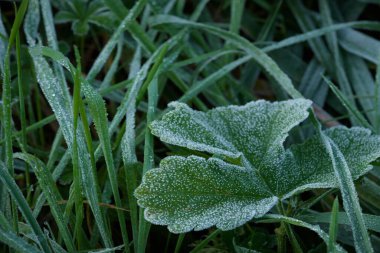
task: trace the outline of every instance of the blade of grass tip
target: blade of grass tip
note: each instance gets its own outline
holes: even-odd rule
[[[147,127],[154,120],[158,101],[158,82],[157,76],[149,86],[148,91],[148,102],[147,123]],[[143,176],[146,172],[154,167],[154,149],[153,136],[150,131],[145,131],[144,155]],[[140,208],[139,216],[138,249],[138,253],[144,253],[145,251],[148,237],[151,224],[144,219],[144,209]]]
[[[76,72],[74,78],[74,89],[73,114],[73,138],[72,153],[73,175],[73,188],[74,194],[73,194],[75,205],[75,221],[74,234],[77,239],[78,249],[81,249],[82,244],[82,237],[80,233],[80,229],[84,218],[83,207],[82,186],[81,184],[78,152],[77,139],[77,134],[79,111],[81,97],[80,94],[81,88],[81,84],[80,80],[81,76],[81,70],[80,59],[77,47],[74,47],[75,51],[75,55],[77,63],[77,67]],[[67,214],[71,212],[71,210],[67,210]],[[66,206],[69,207],[69,205]]]
[[[149,71],[146,79],[142,85],[139,76],[140,72],[145,77],[144,68],[150,67],[146,63],[136,76],[136,81],[129,91],[127,102],[128,105],[126,113],[126,130],[122,142],[122,151],[127,187],[127,193],[129,202],[133,236],[135,251],[136,253],[138,250],[138,243],[139,239],[138,228],[138,208],[136,198],[132,195],[137,186],[136,177],[134,169],[137,163],[135,137],[135,116],[137,103],[140,102],[146,90],[158,72],[168,48],[168,42],[159,48],[156,54],[155,53],[150,59],[156,61]]]
[[[375,87],[375,98],[374,96],[375,102],[374,101],[375,107],[375,126],[374,126],[376,134],[380,133],[380,102],[379,104],[380,98],[380,57],[379,57],[376,70]]]
[[[19,32],[17,32],[16,37],[16,52],[17,74],[18,87],[19,95],[19,104],[20,110],[21,132],[21,143],[24,149],[25,149],[27,144],[26,127],[27,126],[26,119],[25,107],[24,88],[22,84],[21,57],[21,52],[20,39]],[[30,174],[29,170],[29,166],[25,166],[25,176],[27,192],[27,201],[30,202],[31,193]]]
[[[221,230],[217,229],[214,231],[198,244],[194,249],[189,252],[192,253],[196,253],[203,249],[203,248],[208,245],[207,244],[219,234],[221,233]]]
[[[339,226],[338,228],[339,221],[338,223],[339,213],[339,201],[338,197],[336,197],[333,204],[331,215],[329,231],[329,241],[327,249],[328,249],[328,252],[335,252],[334,245],[336,244],[336,240],[338,232]]]
[[[9,192],[18,206],[25,219],[30,225],[33,232],[37,238],[40,245],[45,253],[51,252],[51,251],[47,242],[47,239],[43,233],[41,228],[36,220],[33,216],[32,212],[22,193],[11,175],[6,168],[2,162],[0,162],[0,179],[8,189]]]
[[[91,114],[99,137],[101,147],[105,158],[108,175],[110,182],[116,205],[117,209],[117,213],[122,234],[124,245],[129,245],[128,232],[127,234],[126,222],[124,212],[119,209],[122,208],[122,204],[120,196],[116,170],[114,166],[114,160],[113,158],[110,137],[108,133],[108,125],[107,114],[105,105],[104,101],[100,95],[83,79],[84,83],[82,89],[85,95],[89,108]]]
[[[318,128],[318,133],[329,155],[334,169],[334,173],[337,179],[339,187],[340,188],[343,200],[343,205],[346,212],[350,221],[353,233],[355,248],[357,252],[369,253],[374,251],[373,250],[360,206],[358,196],[355,189],[354,183],[352,179],[350,170],[343,155],[339,149],[333,141],[327,136],[322,132],[321,128]]]
[[[373,128],[364,117],[351,103],[346,97],[330,80],[323,76],[324,81],[328,84],[330,88],[337,97],[348,111],[350,113],[355,117],[362,126],[370,129],[373,130]]]
[[[41,253],[41,251],[39,250],[34,246],[30,244],[26,241],[20,237],[19,237],[14,233],[10,231],[2,230],[4,229],[0,228],[0,241],[5,244],[12,248],[18,252],[25,253]]]
[[[184,233],[180,234],[179,234],[175,248],[174,253],[179,253],[182,245],[182,243],[186,234]]]
[[[106,62],[112,51],[116,45],[120,37],[127,28],[137,17],[141,12],[145,6],[148,0],[139,0],[128,13],[128,14],[122,21],[107,43],[103,48],[88,73],[87,78],[88,81],[91,82],[101,70]]]
[[[62,196],[61,196],[52,176],[43,163],[37,158],[31,155],[22,153],[16,153],[14,156],[15,158],[20,159],[28,163],[33,169],[37,177],[38,181],[49,204],[49,207],[58,227],[61,236],[69,252],[74,252],[75,248],[73,243],[73,239],[67,226],[67,222],[64,218],[62,206],[58,204],[63,200]]]
[[[24,0],[21,4],[19,9],[17,12],[14,22],[12,26],[4,61],[3,86],[3,92],[2,97],[3,103],[2,107],[3,111],[3,126],[5,138],[5,163],[11,176],[13,177],[14,173],[13,155],[12,134],[12,115],[11,100],[12,102],[11,93],[11,80],[10,57],[11,51],[14,42],[17,35],[27,9],[28,4],[28,0]],[[11,203],[13,226],[16,232],[18,232],[18,219],[17,210],[14,203]]]

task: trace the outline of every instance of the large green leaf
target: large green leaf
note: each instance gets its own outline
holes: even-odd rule
[[[249,103],[243,106],[235,106],[221,107],[205,112],[194,111],[183,103],[172,103],[174,110],[168,113],[161,120],[151,123],[152,133],[167,143],[213,154],[214,157],[207,159],[196,156],[187,157],[171,156],[162,160],[159,168],[147,172],[135,194],[141,207],[145,207],[145,218],[155,224],[168,225],[169,230],[179,233],[193,230],[200,230],[214,225],[223,230],[229,230],[241,225],[253,218],[263,216],[280,200],[287,198],[298,192],[313,188],[322,188],[337,187],[338,183],[335,177],[330,157],[318,136],[314,137],[304,143],[293,146],[286,151],[283,145],[289,131],[307,117],[311,102],[302,98],[280,102],[271,103],[263,100]],[[325,131],[326,135],[334,141],[345,157],[353,178],[357,178],[372,168],[368,163],[380,156],[380,137],[370,136],[370,131],[362,128],[351,128],[339,127]]]

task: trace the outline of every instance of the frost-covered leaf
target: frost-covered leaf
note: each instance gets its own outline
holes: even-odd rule
[[[171,231],[179,233],[188,231],[193,229],[200,230],[207,228],[215,224],[220,228],[224,230],[232,229],[245,223],[255,216],[263,216],[277,202],[277,198],[268,192],[265,185],[253,170],[229,164],[219,159],[211,158],[207,160],[196,156],[185,158],[177,156],[172,156],[162,160],[159,169],[147,172],[142,184],[136,192],[140,205],[149,207],[145,212],[146,219],[155,223],[164,225],[168,224]]]
[[[289,169],[285,170],[281,170],[281,176],[282,180],[278,180],[278,195],[287,197],[298,191],[314,188],[323,188],[338,187],[338,183],[335,177],[334,170],[329,155],[326,151],[320,139],[316,135],[302,144],[293,146],[286,152],[286,156],[283,162],[283,167]],[[353,178],[356,179],[370,170],[372,166],[368,164],[380,156],[380,140],[379,136],[371,136],[371,132],[367,129],[356,127],[349,129],[345,127],[337,127],[324,131],[326,135],[334,141],[344,156],[350,170]]]
[[[183,103],[173,103],[174,110],[164,115],[163,119],[152,123],[152,133],[165,142],[195,150],[207,152],[216,156],[209,159],[192,156],[186,158],[175,156],[165,158],[160,164],[160,168],[149,171],[144,177],[142,183],[135,193],[140,206],[145,207],[145,218],[155,224],[167,225],[172,232],[183,232],[203,229],[215,225],[223,230],[233,229],[255,217],[260,217],[270,210],[277,202],[301,191],[313,188],[325,188],[338,186],[329,155],[318,137],[314,137],[302,144],[296,145],[287,150],[282,146],[289,131],[307,117],[311,101],[303,99],[297,99],[281,102],[256,101],[243,106],[235,106],[221,107],[205,112],[194,111]],[[369,163],[380,156],[380,137],[371,136],[367,129],[338,127],[325,132],[337,145],[346,159],[354,179],[371,169]],[[240,163],[234,165],[229,163],[227,158],[239,158]]]

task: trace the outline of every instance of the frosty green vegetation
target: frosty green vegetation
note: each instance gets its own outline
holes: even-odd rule
[[[153,122],[151,126],[152,133],[167,143],[184,147],[193,150],[205,152],[213,156],[207,159],[193,155],[188,157],[170,156],[161,161],[160,168],[154,169],[146,173],[141,184],[135,192],[139,205],[145,208],[145,218],[152,223],[167,226],[170,231],[178,233],[205,229],[214,225],[223,230],[229,230],[268,213],[275,205],[299,192],[315,188],[331,188],[339,186],[334,171],[332,160],[320,137],[315,136],[303,143],[284,149],[284,142],[290,130],[306,119],[312,102],[305,99],[295,99],[282,102],[269,102],[261,100],[241,106],[218,107],[205,113],[193,110],[183,103],[170,103],[174,110],[168,113],[160,120]],[[373,167],[369,163],[380,156],[380,137],[371,135],[369,130],[357,127],[350,128],[336,127],[323,131],[336,145],[342,153],[354,180],[367,172]]]

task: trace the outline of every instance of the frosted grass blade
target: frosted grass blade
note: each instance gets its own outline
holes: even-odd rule
[[[363,116],[356,108],[355,106],[351,104],[351,101],[347,99],[347,98],[343,93],[343,92],[338,89],[331,81],[324,77],[323,76],[324,81],[328,84],[330,88],[349,112],[356,118],[361,125],[372,130],[373,130],[373,128]]]
[[[339,187],[341,191],[343,200],[344,207],[350,221],[352,227],[355,244],[355,248],[357,252],[361,252],[366,253],[373,252],[373,250],[367,230],[359,203],[358,195],[357,195],[351,174],[350,170],[348,166],[345,158],[340,150],[333,141],[323,133],[319,132],[320,137],[324,144],[327,151],[328,151],[334,169],[335,175],[339,183]]]
[[[62,132],[69,147],[69,149],[72,149],[73,137],[72,128],[73,130],[73,117],[71,103],[65,99],[64,93],[60,87],[60,86],[55,85],[58,81],[45,59],[44,59],[39,54],[41,49],[37,48],[30,48],[29,51],[32,56],[36,70],[38,80],[41,88],[50,105],[55,113],[62,130]],[[79,156],[83,159],[79,159],[79,164],[81,171],[81,179],[84,186],[86,197],[88,198],[91,209],[93,213],[102,238],[106,247],[112,247],[112,245],[106,229],[106,223],[99,205],[99,201],[100,199],[97,191],[98,187],[97,179],[94,174],[94,169],[90,161],[90,155],[87,149],[84,137],[83,128],[79,128],[77,137],[78,143],[78,148]]]
[[[75,46],[75,55],[77,66],[73,77],[74,81],[73,106],[72,112],[73,116],[73,140],[71,154],[72,158],[73,172],[73,181],[71,190],[73,191],[73,199],[69,198],[68,204],[66,205],[65,216],[69,216],[72,207],[71,203],[75,204],[75,219],[74,234],[77,239],[78,249],[81,249],[83,244],[82,236],[80,233],[80,229],[82,225],[84,217],[83,206],[83,195],[82,197],[83,187],[81,181],[80,170],[79,165],[78,144],[77,140],[78,130],[78,122],[79,114],[81,103],[81,83],[80,79],[82,74],[81,71],[80,59],[78,50]]]
[[[133,193],[137,185],[137,184],[133,169],[136,165],[137,161],[135,146],[135,116],[137,104],[144,94],[144,89],[146,89],[158,73],[159,68],[169,47],[168,43],[161,46],[144,65],[136,75],[135,81],[128,94],[126,102],[126,130],[122,140],[122,153],[127,182],[128,199],[130,204],[133,233],[133,237],[135,242],[139,242],[138,235],[138,211],[136,199],[134,198]],[[147,71],[152,61],[156,61],[152,67],[151,70]],[[138,251],[138,244],[135,243],[135,251]],[[147,79],[142,83],[145,78]]]
[[[143,9],[147,1],[148,0],[139,0],[128,13],[128,14],[122,21],[114,33],[109,40],[100,53],[89,71],[87,75],[87,79],[90,83],[93,80],[103,67],[111,53],[114,48],[118,42],[119,39],[122,34],[127,28],[137,17]]]
[[[10,57],[12,48],[18,33],[25,14],[27,9],[28,4],[28,0],[24,0],[21,4],[14,20],[9,38],[7,47],[4,58],[3,84],[2,95],[2,125],[5,137],[5,148],[4,146],[5,154],[5,166],[7,167],[8,171],[13,178],[14,174],[13,152],[12,133],[12,109],[11,76]],[[18,231],[18,217],[17,210],[14,203],[12,201],[11,205],[13,222],[13,226],[16,232]],[[6,202],[5,205],[9,205]]]
[[[41,251],[34,246],[30,244],[20,237],[19,237],[14,233],[10,231],[7,231],[1,228],[0,229],[0,241],[9,246],[18,252],[25,253],[41,253]]]
[[[307,228],[313,231],[318,234],[319,237],[323,239],[327,246],[329,242],[329,235],[325,232],[318,226],[316,225],[312,225],[300,220],[293,218],[285,216],[273,214],[268,214],[263,217],[263,220],[259,220],[256,222],[261,223],[269,223],[278,222],[282,221],[293,225]],[[336,252],[346,252],[342,247],[336,244],[334,246]]]
[[[108,123],[106,110],[104,101],[100,95],[83,79],[84,83],[82,89],[89,107],[90,113],[91,114],[99,137],[100,143],[106,162],[108,174],[110,181],[112,189],[113,194],[115,199],[116,207],[121,208],[123,207],[120,196],[116,170],[114,166],[114,162],[110,140],[110,137],[108,133]],[[117,211],[118,217],[123,239],[124,245],[129,245],[128,232],[127,234],[126,222],[124,212],[119,209]]]
[[[351,54],[347,54],[345,58],[346,59],[347,73],[351,81],[352,86],[358,101],[363,111],[362,115],[365,116],[373,127],[375,130],[375,111],[376,109],[374,101],[375,101],[374,96],[376,96],[375,89],[375,83],[372,74],[368,68],[367,63],[362,59],[356,56]]]
[[[29,164],[33,169],[38,179],[39,185],[40,185],[47,200],[53,216],[59,229],[59,230],[67,248],[70,252],[74,252],[75,248],[73,243],[73,239],[69,230],[67,226],[67,222],[63,216],[63,211],[62,207],[58,204],[63,200],[60,194],[52,176],[43,163],[37,158],[31,155],[22,153],[16,153],[14,158],[21,159]]]
[[[38,223],[34,217],[31,210],[22,193],[14,180],[10,174],[7,170],[2,162],[0,162],[0,170],[1,180],[8,189],[9,192],[13,198],[24,217],[30,225],[33,232],[37,238],[43,251],[43,252],[47,253],[51,252],[50,248],[47,242],[47,239]]]
[[[153,136],[150,131],[146,131],[145,134],[144,152],[144,156],[143,175],[149,170],[154,167],[154,147]],[[148,103],[147,122],[148,126],[154,119],[156,111],[158,100],[158,82],[156,77],[149,86],[148,91]],[[149,233],[150,228],[150,224],[144,218],[143,210],[140,208],[139,217],[139,223],[138,246],[138,252],[142,253],[146,251],[145,250]]]
[[[379,59],[378,65],[377,63],[375,82],[375,95],[374,99],[375,111],[375,122],[374,126],[375,130],[376,133],[380,133],[380,61]],[[380,57],[378,58],[380,59]]]
[[[192,99],[198,95],[200,93],[208,88],[212,85],[215,85],[217,80],[229,73],[229,72],[253,58],[253,56],[249,55],[247,55],[236,60],[224,66],[206,78],[194,84],[182,97],[177,100],[180,102],[186,102]]]
[[[48,43],[49,46],[55,50],[58,50],[58,42],[54,24],[54,20],[52,12],[52,9],[50,1],[40,1],[42,17],[43,17],[43,21],[47,39]],[[64,73],[63,68],[56,63],[54,63],[54,69],[56,77],[57,78],[62,90],[64,96],[67,101],[71,101],[71,97],[68,89]],[[30,46],[34,46],[32,43]]]
[[[334,246],[336,243],[336,239],[338,234],[339,214],[339,202],[338,197],[336,197],[333,204],[331,215],[329,231],[329,235],[328,252],[334,252]]]
[[[322,213],[315,213],[305,214],[298,217],[298,219],[300,219],[306,222],[313,223],[330,223],[332,213],[328,212],[324,212]],[[363,218],[366,225],[369,230],[372,230],[376,232],[380,232],[380,221],[379,216],[375,215],[367,214],[363,214]],[[346,212],[339,212],[338,215],[339,217],[338,224],[350,225],[350,221]]]

